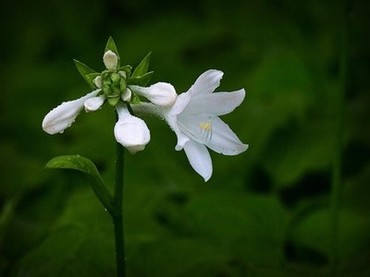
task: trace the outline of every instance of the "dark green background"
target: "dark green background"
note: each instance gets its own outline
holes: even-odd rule
[[[126,155],[124,208],[128,270],[131,276],[329,276],[332,239],[330,207],[332,166],[335,158],[339,100],[343,82],[339,76],[344,16],[341,1],[248,0],[126,1],[2,1],[0,12],[1,57],[0,70],[0,276],[111,276],[115,275],[113,233],[109,216],[100,206],[84,177],[76,172],[43,169],[47,161],[55,155],[80,154],[94,160],[108,184],[113,183],[114,149],[113,128],[116,115],[109,105],[91,114],[81,113],[74,125],[62,134],[51,136],[42,131],[41,122],[46,113],[63,101],[79,98],[90,90],[74,67],[73,58],[83,61],[98,71],[103,69],[102,56],[107,37],[113,36],[120,52],[123,64],[137,65],[148,52],[152,51],[151,69],[156,71],[152,82],[165,81],[174,84],[179,93],[187,90],[201,73],[210,68],[220,69],[225,73],[219,91],[229,91],[245,88],[248,96],[239,108],[223,118],[250,148],[239,156],[225,157],[212,152],[214,171],[212,179],[206,183],[190,167],[184,153],[175,151],[176,137],[164,122],[152,117],[146,118],[153,138],[145,150],[135,155]],[[337,251],[341,276],[369,276],[370,250],[370,131],[369,126],[370,90],[369,5],[364,1],[352,1],[349,38],[348,80],[345,97],[342,159],[342,176]]]

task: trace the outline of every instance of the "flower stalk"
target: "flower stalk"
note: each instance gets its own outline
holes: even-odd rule
[[[115,170],[116,168],[113,201],[114,209],[112,213],[111,213],[114,229],[115,242],[116,260],[117,277],[122,277],[126,276],[126,269],[125,250],[124,235],[123,208],[123,189],[124,157],[124,149],[120,143],[116,143],[116,153]]]

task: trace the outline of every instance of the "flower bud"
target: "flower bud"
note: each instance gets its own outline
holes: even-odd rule
[[[125,71],[119,71],[118,74],[124,79],[128,78],[127,77],[127,75]]]
[[[131,100],[132,95],[132,91],[128,88],[127,87],[121,96],[121,99],[125,102],[127,102]]]
[[[101,88],[102,86],[102,79],[100,75],[95,78],[93,80],[94,85],[98,88]]]
[[[109,50],[104,54],[103,59],[103,61],[107,69],[110,70],[116,69],[118,64],[118,56],[113,51]]]
[[[145,146],[150,140],[150,132],[145,122],[141,119],[130,114],[126,105],[122,104],[118,104],[116,107],[119,119],[116,124],[114,128],[114,133],[116,140],[132,154],[144,150]]]
[[[174,104],[176,100],[177,95],[175,89],[171,84],[162,82],[157,82],[159,83],[154,84],[149,87],[142,87],[134,85],[129,87],[137,94],[145,97],[154,104],[161,106],[170,106]]]
[[[62,133],[66,128],[70,127],[84,106],[84,103],[89,99],[96,96],[99,93],[100,89],[98,89],[76,100],[64,102],[49,112],[44,118],[42,123],[42,127],[44,131],[50,134]]]

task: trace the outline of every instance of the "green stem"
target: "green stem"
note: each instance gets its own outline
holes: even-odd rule
[[[123,206],[122,204],[123,196],[123,179],[124,157],[124,149],[118,142],[116,145],[116,172],[114,188],[114,210],[112,214],[111,213],[114,226],[115,243],[116,255],[117,277],[122,277],[126,276],[126,271],[125,250],[124,239],[123,218],[123,214],[122,210]]]
[[[339,247],[338,238],[340,201],[342,188],[341,187],[342,180],[341,179],[342,155],[341,157],[343,138],[344,116],[345,97],[347,88],[348,50],[349,52],[349,17],[350,13],[349,4],[350,0],[343,0],[343,10],[342,8],[343,16],[343,24],[341,38],[341,48],[339,68],[339,75],[340,81],[337,101],[336,123],[335,150],[332,168],[332,180],[331,203],[331,228],[330,232],[331,238],[331,276],[339,276],[340,272],[339,265]]]

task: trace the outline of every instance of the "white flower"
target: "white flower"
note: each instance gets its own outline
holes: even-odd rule
[[[134,112],[153,113],[165,119],[171,128],[176,133],[178,141],[175,150],[184,150],[191,165],[195,171],[203,177],[205,181],[209,180],[212,174],[212,162],[207,147],[218,153],[226,155],[236,155],[242,153],[248,148],[248,144],[243,144],[231,129],[218,116],[228,114],[241,104],[245,96],[244,89],[231,92],[223,92],[213,93],[218,86],[223,75],[223,72],[216,70],[208,70],[199,76],[191,88],[186,92],[179,95],[172,107],[162,107],[154,105],[150,103],[142,103],[133,106]]]
[[[97,98],[96,96],[102,89],[97,89],[78,99],[72,101],[64,102],[49,112],[44,118],[42,123],[42,127],[44,131],[50,134],[62,133],[66,128],[70,127],[75,120],[78,115],[84,107],[91,107],[91,110],[99,108],[97,103],[93,104],[94,100],[91,99]]]
[[[175,102],[177,95],[175,88],[171,85],[172,84],[161,82],[157,82],[159,83],[154,84],[149,87],[144,87],[133,85],[129,86],[131,87],[129,88],[137,94],[146,98],[154,104],[161,106],[172,106]]]
[[[129,150],[129,152],[133,154],[139,151],[144,150],[145,146],[150,140],[150,132],[147,126],[143,120],[130,114],[129,110],[125,104],[120,103],[116,107],[119,119],[115,125],[114,130],[114,134],[117,141],[123,146]]]

